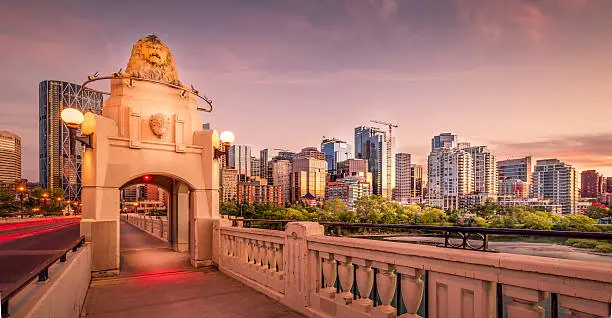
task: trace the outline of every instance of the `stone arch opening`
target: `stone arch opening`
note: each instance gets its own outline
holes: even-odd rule
[[[120,212],[129,211],[129,203],[126,199],[124,190],[136,186],[144,187],[148,191],[156,187],[163,189],[168,197],[164,198],[157,198],[157,203],[163,203],[165,207],[166,215],[156,218],[166,222],[160,222],[159,226],[161,227],[160,235],[166,239],[170,248],[178,252],[191,252],[193,249],[190,244],[191,226],[190,222],[193,218],[194,210],[192,196],[195,188],[183,179],[173,175],[154,173],[149,174],[142,174],[132,177],[119,188],[120,195],[122,196],[120,200]],[[152,213],[149,210],[139,205],[146,205],[153,204],[150,194],[146,192],[147,200],[136,202],[135,211],[140,217],[141,211],[144,218]],[[137,191],[137,196],[143,195]]]

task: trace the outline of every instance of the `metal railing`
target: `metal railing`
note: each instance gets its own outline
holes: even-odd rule
[[[35,279],[39,282],[43,282],[49,280],[49,268],[59,261],[59,263],[63,263],[67,261],[67,254],[72,251],[74,253],[85,243],[85,236],[82,236],[76,240],[67,248],[62,250],[46,260],[34,269],[4,290],[0,290],[1,310],[2,318],[10,316],[9,307],[9,301],[27,286]]]
[[[382,224],[360,223],[334,222],[317,222],[325,227],[327,234],[339,236],[343,236],[343,229],[375,229],[383,231],[386,230],[395,232],[419,230],[430,232],[435,232],[442,233],[444,238],[444,247],[485,251],[489,251],[488,244],[490,235],[521,236],[591,239],[608,240],[612,240],[612,233],[608,232],[591,232],[546,230],[515,229],[507,228],[493,228],[461,226],[412,225],[410,224]],[[238,226],[241,221],[243,226],[248,228],[261,224],[273,225],[277,230],[283,230],[288,222],[297,222],[293,220],[242,219],[238,218],[231,219],[233,226]]]

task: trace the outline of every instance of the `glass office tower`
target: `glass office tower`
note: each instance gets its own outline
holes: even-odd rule
[[[88,89],[81,90],[81,86],[67,82],[47,80],[39,83],[39,178],[40,186],[44,188],[62,188],[65,193],[65,198],[69,200],[79,200],[81,192],[81,162],[82,146],[77,142],[74,155],[70,153],[68,128],[61,122],[60,113],[64,108],[73,107],[78,109],[84,113],[90,111],[96,114],[101,114],[103,103],[103,93]]]

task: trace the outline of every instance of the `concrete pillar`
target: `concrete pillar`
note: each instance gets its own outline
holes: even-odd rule
[[[189,230],[190,198],[190,194],[187,185],[179,181],[175,181],[174,183],[172,196],[173,218],[172,226],[174,230],[173,233],[172,248],[177,251],[182,252],[189,252]]]
[[[101,272],[118,273],[120,263],[119,259],[119,238],[120,198],[119,188],[107,188],[91,186],[84,186],[82,190],[82,220],[80,226],[81,234],[85,235],[87,241],[92,243],[94,253],[92,255],[92,271]]]

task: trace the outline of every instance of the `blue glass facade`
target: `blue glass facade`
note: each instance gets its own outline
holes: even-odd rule
[[[60,113],[64,108],[73,107],[85,112],[89,111],[98,114],[102,113],[103,99],[102,93],[88,89],[82,90],[80,85],[67,82],[46,80],[39,83],[39,178],[40,186],[44,188],[62,188],[65,193],[65,198],[71,200],[79,200],[81,191],[81,160],[82,146],[77,142],[74,155],[70,153],[68,128],[61,122]]]
[[[321,152],[325,153],[327,165],[327,168],[330,173],[335,173],[337,167],[337,163],[353,158],[352,147],[347,142],[332,138],[333,139],[324,139],[321,143]]]
[[[372,192],[376,195],[383,195],[383,185],[386,185],[386,177],[385,154],[386,156],[385,132],[379,129],[372,127],[363,126],[355,128],[355,158],[368,160],[368,168],[372,175]]]

